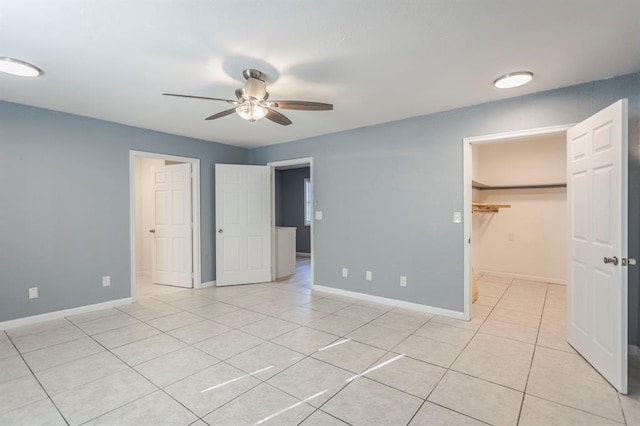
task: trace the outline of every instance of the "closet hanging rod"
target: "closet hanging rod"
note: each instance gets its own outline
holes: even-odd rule
[[[555,184],[551,184],[531,185],[523,185],[501,186],[482,186],[472,185],[472,189],[483,190],[492,190],[515,189],[533,189],[556,188],[566,188],[568,184],[564,183],[559,183]]]

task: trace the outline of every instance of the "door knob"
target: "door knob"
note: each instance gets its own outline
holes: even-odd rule
[[[223,233],[223,229],[219,229],[218,232],[219,233]]]
[[[603,261],[606,264],[612,263],[614,265],[618,265],[619,261],[619,259],[615,256],[611,257],[604,257]]]
[[[157,231],[154,229],[150,229],[149,231],[150,233],[154,233]]]

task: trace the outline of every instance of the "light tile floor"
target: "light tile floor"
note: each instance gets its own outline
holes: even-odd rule
[[[78,424],[105,425],[240,425],[245,424],[308,425],[480,425],[572,425],[640,424],[640,368],[631,364],[630,395],[620,395],[565,342],[565,290],[563,286],[486,276],[479,280],[480,299],[474,304],[472,321],[467,322],[314,292],[309,288],[309,259],[299,258],[295,276],[285,281],[267,284],[193,290],[140,283],[134,304],[0,332],[0,425]]]

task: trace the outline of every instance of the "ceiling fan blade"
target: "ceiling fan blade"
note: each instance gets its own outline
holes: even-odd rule
[[[270,108],[265,108],[267,111],[266,118],[278,124],[285,126],[292,124],[292,121],[288,118],[282,114]]]
[[[232,100],[217,98],[198,96],[188,95],[174,94],[168,93],[164,93],[161,95],[179,97],[190,98],[199,99],[210,100],[221,101],[226,102],[232,104],[238,104],[239,102],[235,100]]]
[[[204,119],[207,120],[212,120],[226,116],[234,113],[235,111],[236,113],[236,108],[230,108],[232,109],[225,110],[221,112],[217,113],[206,118]]]
[[[314,102],[302,101],[296,101],[285,100],[281,101],[270,101],[269,105],[273,107],[285,109],[298,110],[320,111],[327,110],[333,110],[333,105],[331,104]]]

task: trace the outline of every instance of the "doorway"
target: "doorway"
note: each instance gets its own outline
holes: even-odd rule
[[[474,171],[479,168],[478,155],[474,156],[474,148],[489,144],[511,143],[515,145],[519,142],[524,144],[533,140],[546,140],[558,138],[566,139],[566,131],[573,125],[566,125],[547,128],[477,137],[465,138],[463,142],[463,181],[464,185],[463,192],[464,201],[463,206],[464,240],[464,316],[466,320],[471,320],[472,294],[472,272],[473,266],[478,266],[479,259],[474,254],[472,249],[475,240],[478,236],[478,226],[481,221],[478,215],[483,213],[473,213],[474,205],[474,194],[477,201],[493,200],[493,204],[479,203],[487,206],[508,205],[504,200],[505,193],[495,193],[488,197],[488,192],[479,188],[486,186],[491,186],[491,182],[474,181]],[[535,185],[527,185],[521,180],[519,185],[506,185],[500,182],[495,183],[501,187],[533,186]],[[511,243],[515,243],[515,235],[508,231],[506,238]],[[487,214],[499,214],[500,208],[491,208]],[[550,186],[557,186],[565,182],[566,178],[561,182],[545,182]],[[532,274],[523,273],[521,278],[537,278]],[[484,216],[483,222],[487,223],[492,217]],[[562,283],[562,278],[558,277],[555,282]],[[502,207],[507,211],[508,207]]]
[[[272,281],[279,280],[277,252],[275,245],[277,241],[277,232],[284,233],[294,230],[295,234],[295,250],[296,264],[290,266],[300,269],[310,260],[310,267],[311,287],[313,287],[314,277],[313,228],[314,217],[313,182],[313,157],[301,158],[267,163],[272,169],[272,249]],[[289,274],[286,270],[283,277]]]
[[[199,190],[199,159],[145,152],[130,151],[130,230],[131,262],[131,291],[134,302],[144,288],[154,285],[153,281],[169,286],[196,288],[201,288]],[[175,232],[165,226],[156,226],[156,219],[159,200],[157,200],[158,178],[161,174],[180,176],[180,191],[169,188],[169,192],[175,192],[176,198],[170,193],[169,201],[173,204],[180,204],[178,210],[171,208],[171,214],[180,213],[183,222],[182,229],[178,229],[183,235],[178,244],[171,245],[161,252],[157,251],[157,239],[161,237],[162,232]],[[179,274],[174,273],[173,266],[181,270]],[[165,239],[178,240],[175,235]],[[157,264],[159,258],[162,264]],[[176,197],[181,194],[180,200]]]

